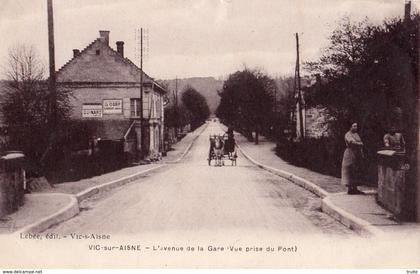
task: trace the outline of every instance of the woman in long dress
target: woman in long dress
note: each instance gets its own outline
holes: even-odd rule
[[[342,183],[348,187],[348,194],[364,194],[357,189],[358,181],[358,177],[360,166],[363,156],[362,147],[363,149],[363,143],[358,133],[357,134],[358,127],[358,123],[353,123],[349,131],[345,135],[345,140],[346,148],[344,152],[342,164]]]

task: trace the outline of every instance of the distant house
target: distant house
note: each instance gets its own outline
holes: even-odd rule
[[[305,114],[305,137],[314,138],[319,139],[317,138],[326,137],[330,134],[328,123],[329,121],[326,109],[319,107],[311,107],[306,109]]]
[[[303,135],[306,138],[316,138],[316,139],[329,136],[330,132],[328,123],[331,121],[325,108],[317,106],[307,106],[305,102],[305,93],[317,87],[321,80],[319,77],[316,79],[312,79],[308,77],[302,78],[302,111]],[[299,107],[301,107],[297,99],[294,117],[296,129],[297,136],[301,136],[301,132]]]
[[[124,56],[124,42],[120,41],[116,42],[116,51],[109,46],[109,31],[99,31],[100,36],[82,50],[74,49],[73,56],[57,73],[57,85],[68,90],[73,94],[70,98],[72,107],[71,118],[88,128],[88,134],[82,142],[86,147],[93,144],[99,144],[99,147],[119,147],[126,153],[136,156],[142,147],[147,157],[155,158],[163,149],[163,134],[164,124],[163,97],[166,91],[148,75],[143,72],[143,144],[139,143],[141,139],[140,114],[140,76],[141,70],[132,62]]]

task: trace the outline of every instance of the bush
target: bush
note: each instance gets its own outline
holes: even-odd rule
[[[283,140],[277,142],[276,153],[277,155],[286,161],[294,165],[307,168],[316,172],[337,177],[341,177],[341,166],[343,154],[345,149],[344,142],[338,142],[334,138],[326,137],[327,138],[313,139],[305,139],[304,141],[298,142]],[[369,185],[374,185],[377,183],[376,154],[374,155],[368,155],[363,164],[362,176],[361,180]]]

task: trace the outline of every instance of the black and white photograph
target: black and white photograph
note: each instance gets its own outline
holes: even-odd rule
[[[32,269],[34,274],[49,269],[363,269],[400,269],[398,273],[413,274],[420,272],[420,156],[419,145],[420,93],[419,80],[420,0],[36,0],[0,0],[0,268],[3,273],[20,273],[17,269]]]

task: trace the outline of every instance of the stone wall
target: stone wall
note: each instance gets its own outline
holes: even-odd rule
[[[17,153],[10,153],[0,158],[0,217],[15,212],[18,208],[24,204],[24,189],[25,175],[23,167],[24,154]]]

